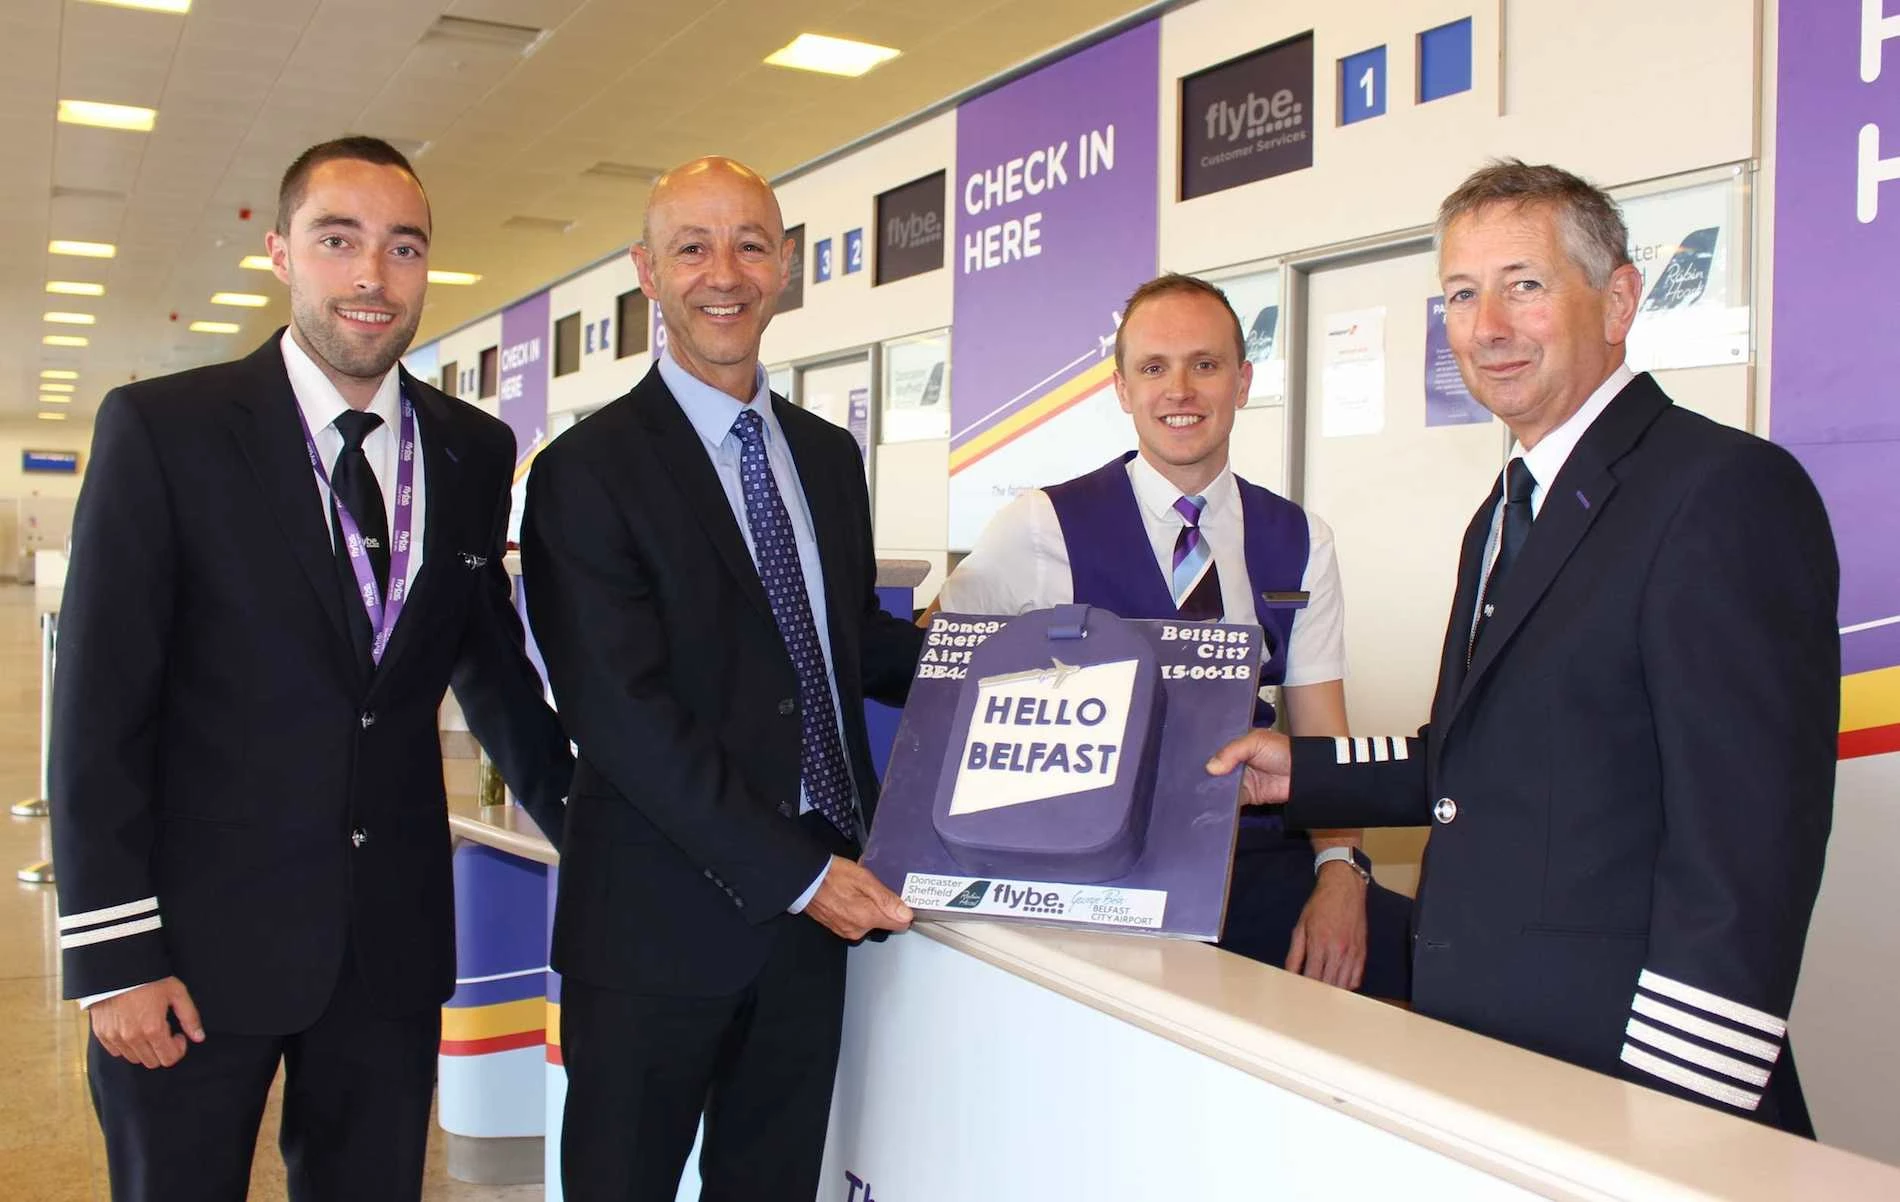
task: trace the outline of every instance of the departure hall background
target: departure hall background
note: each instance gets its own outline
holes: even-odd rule
[[[1841,556],[1842,709],[1833,835],[1790,1027],[1821,1148],[1618,1084],[1199,947],[954,931],[904,936],[854,979],[823,1198],[1013,1197],[1898,1197],[1900,936],[1892,903],[1900,838],[1900,444],[1900,0],[1349,0],[1014,0],[927,4],[909,0],[5,0],[0,15],[0,513],[0,800],[42,800],[42,665],[97,403],[114,385],[247,355],[288,319],[287,297],[262,258],[282,168],[305,146],[351,132],[387,138],[412,158],[432,204],[431,289],[408,370],[504,419],[519,441],[515,522],[535,452],[645,376],[666,335],[626,253],[656,174],[697,154],[729,154],[771,177],[798,254],[762,351],[776,390],[854,434],[864,454],[878,557],[923,564],[911,601],[922,609],[989,518],[1016,492],[1078,474],[1133,444],[1108,377],[1120,301],[1159,270],[1203,274],[1229,290],[1255,362],[1252,397],[1234,427],[1235,470],[1308,506],[1335,530],[1346,608],[1350,724],[1360,734],[1411,732],[1428,713],[1460,532],[1509,452],[1509,435],[1465,393],[1450,357],[1428,228],[1440,198],[1490,156],[1556,163],[1608,188],[1624,206],[1645,295],[1629,352],[1682,405],[1787,446],[1823,493]],[[48,825],[26,804],[0,823],[0,846],[23,870],[0,898],[0,1057],[13,1068],[0,1134],[0,1199],[106,1198],[102,1147],[84,1082],[84,1018],[60,996],[55,897],[35,875]],[[455,1181],[461,1138],[540,1162],[541,1115],[559,1115],[558,993],[488,993],[445,1010],[441,1112],[428,1198],[541,1198],[544,1187]],[[967,962],[991,974],[964,996],[1013,1007],[986,1058],[1037,1114],[1091,1107],[1198,1182],[1233,1140],[1261,1140],[1247,1193],[1163,1194],[1163,1170],[1123,1195],[1075,1167],[1104,1137],[1056,1123],[1041,1146],[964,1100],[1006,1094],[955,1069],[974,1050],[929,1047],[927,985],[959,981]],[[853,39],[899,52],[855,77],[767,63],[803,33]],[[1423,831],[1368,837],[1380,882],[1415,889]],[[452,702],[442,718],[453,804],[472,809],[478,761]],[[261,1140],[252,1197],[283,1196],[271,1118]],[[850,1102],[854,1079],[917,1104],[901,1121]],[[967,1124],[956,1155],[903,1129],[947,1124]],[[497,886],[546,906],[546,875]],[[1091,1075],[1113,1057],[1127,1078]]]

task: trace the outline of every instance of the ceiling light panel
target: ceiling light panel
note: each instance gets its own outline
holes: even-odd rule
[[[56,280],[45,284],[45,291],[50,294],[95,297],[103,296],[105,292],[104,285],[96,283]]]
[[[89,345],[89,341],[85,336],[49,334],[42,337],[43,345],[59,347],[81,348]]]
[[[269,304],[269,298],[264,295],[234,292],[218,292],[211,296],[210,303],[229,306],[251,308],[260,308]]]
[[[483,278],[480,274],[464,272],[440,270],[431,270],[427,272],[428,283],[455,286],[466,286],[475,284]]]
[[[62,123],[136,132],[148,132],[153,130],[157,113],[151,108],[75,99],[59,99],[56,119]]]
[[[239,324],[230,322],[200,320],[191,322],[188,328],[192,332],[227,334],[237,333],[241,328]]]
[[[39,386],[42,393],[54,393],[71,394],[76,390],[73,384],[44,381]]]
[[[96,324],[96,316],[92,314],[61,311],[48,311],[43,314],[43,320],[49,323],[57,324],[89,326]]]
[[[247,255],[240,260],[239,267],[244,269],[255,270],[272,270],[272,262],[268,255]]]
[[[78,372],[64,369],[44,369],[39,373],[42,380],[62,380],[69,381],[78,379]]]
[[[789,44],[764,59],[765,64],[845,77],[857,77],[902,54],[896,49],[858,41],[806,33],[800,35]]]
[[[190,11],[191,0],[89,0],[90,3],[114,7],[177,14],[186,14]]]
[[[56,412],[40,412],[38,415],[39,419],[45,421],[62,421],[66,420],[67,414]]]
[[[116,256],[116,246],[112,244],[56,239],[49,243],[49,253],[57,255],[109,259]]]

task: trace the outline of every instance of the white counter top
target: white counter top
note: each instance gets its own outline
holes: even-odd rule
[[[1571,1199],[1724,1199],[1748,1202],[1900,1198],[1900,1169],[1800,1139],[1292,975],[1198,943],[978,921],[925,921],[909,936],[930,939],[1292,1092],[1543,1195]],[[466,801],[450,807],[454,833],[544,863],[557,862],[553,851],[520,807],[481,809]]]

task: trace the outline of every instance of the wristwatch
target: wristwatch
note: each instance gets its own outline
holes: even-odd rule
[[[1316,877],[1325,864],[1336,861],[1349,864],[1365,883],[1371,883],[1371,860],[1360,849],[1343,846],[1336,846],[1319,851],[1315,858],[1314,869]]]

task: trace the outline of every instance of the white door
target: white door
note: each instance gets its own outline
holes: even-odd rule
[[[1355,734],[1410,734],[1427,720],[1453,593],[1462,533],[1499,472],[1509,444],[1503,425],[1487,416],[1482,422],[1427,427],[1425,389],[1427,303],[1439,293],[1433,252],[1414,243],[1392,254],[1316,269],[1308,278],[1299,328],[1304,332],[1302,503],[1333,527],[1345,601],[1349,716]],[[1368,848],[1381,883],[1408,893],[1414,887],[1425,831],[1421,829],[1369,832]]]

